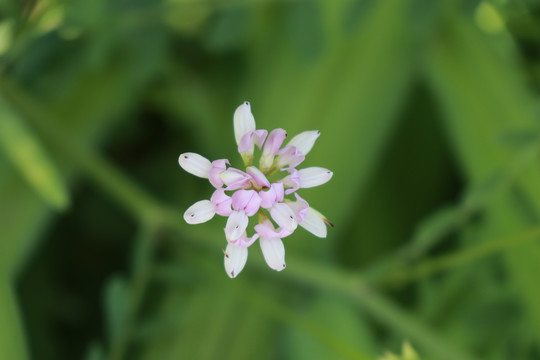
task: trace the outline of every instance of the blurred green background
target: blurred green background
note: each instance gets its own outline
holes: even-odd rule
[[[401,344],[408,340],[422,360],[540,359],[540,132],[538,97],[540,89],[540,3],[532,0],[289,0],[1,0],[0,5],[0,327],[0,360],[234,359],[378,359],[387,351],[401,354]],[[257,244],[250,249],[248,264],[239,277],[231,281],[223,271],[224,217],[194,227],[183,223],[182,214],[191,203],[211,196],[211,185],[182,171],[176,162],[180,152],[193,151],[212,159],[228,158],[239,167],[231,122],[235,107],[249,99],[259,128],[284,128],[291,134],[318,128],[322,134],[303,166],[322,166],[335,171],[332,181],[319,188],[302,190],[301,195],[335,224],[327,239],[319,239],[301,229],[285,240],[287,269],[278,273],[266,267]]]

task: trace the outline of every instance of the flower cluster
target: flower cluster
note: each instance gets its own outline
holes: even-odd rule
[[[222,159],[211,162],[201,155],[194,153],[184,153],[179,156],[179,164],[186,171],[196,176],[207,179],[216,189],[209,200],[201,200],[189,207],[184,214],[185,221],[190,224],[197,224],[205,222],[213,218],[215,214],[228,217],[225,229],[225,236],[228,243],[225,252],[225,270],[231,278],[237,277],[247,261],[248,249],[258,238],[266,262],[273,269],[281,272],[285,267],[285,250],[281,239],[292,234],[299,225],[316,236],[323,238],[327,235],[326,224],[332,225],[323,215],[311,207],[296,191],[302,188],[311,188],[325,183],[331,179],[333,173],[325,168],[315,167],[296,169],[310,151],[319,135],[320,131],[306,131],[299,134],[282,147],[287,135],[284,129],[275,129],[268,134],[268,130],[258,130],[248,102],[244,102],[234,112],[234,131],[239,152],[246,167],[244,171],[231,167],[228,159]],[[253,234],[250,238],[246,232],[250,218],[257,214],[258,218]],[[258,159],[258,167],[254,166],[255,147],[262,151]],[[286,175],[279,180],[273,181],[268,180],[281,174]]]

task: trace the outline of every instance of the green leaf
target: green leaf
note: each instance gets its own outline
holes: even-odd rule
[[[402,346],[402,353],[401,355],[397,355],[387,352],[384,356],[379,358],[378,360],[421,360],[420,358],[409,342],[404,342]]]
[[[20,310],[16,300],[15,292],[11,287],[11,282],[5,278],[2,278],[2,285],[0,288],[0,349],[1,357],[7,359],[12,359],[23,360],[28,358],[26,346],[26,342],[24,338],[23,328],[21,323],[18,318]]]
[[[0,146],[8,158],[26,181],[43,199],[52,206],[58,209],[63,209],[67,207],[69,203],[69,197],[67,188],[53,161],[43,146],[40,141],[24,123],[20,116],[12,109],[4,101],[0,99]]]
[[[303,316],[321,328],[330,330],[331,334],[339,339],[342,343],[346,344],[352,348],[356,348],[364,354],[374,354],[374,340],[365,320],[363,315],[348,302],[342,299],[330,296],[319,296],[316,300],[306,308],[298,311],[303,311]],[[312,332],[306,331],[296,327],[290,327],[287,338],[292,359],[308,359],[315,360],[319,359],[323,360],[330,359],[349,359],[352,357],[344,356],[349,352],[343,351],[345,347],[337,347],[344,352],[337,351],[335,347],[329,346],[329,343],[335,346],[337,342],[327,341],[323,341]]]
[[[125,280],[119,276],[112,276],[107,282],[105,286],[104,299],[104,305],[107,322],[106,327],[108,338],[112,340],[120,337],[126,329],[125,328],[127,324],[127,318],[130,308],[128,286]]]

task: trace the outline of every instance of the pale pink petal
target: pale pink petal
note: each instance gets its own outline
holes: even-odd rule
[[[261,188],[268,188],[272,185],[270,183],[264,174],[257,168],[253,166],[249,166],[246,170],[246,171],[252,178],[256,185],[260,187]]]
[[[279,238],[280,236],[280,232],[275,229],[272,225],[265,222],[261,223],[254,226],[255,231],[262,237],[271,239],[274,238]]]
[[[307,155],[312,149],[315,142],[320,135],[320,131],[316,130],[306,131],[301,133],[297,135],[292,139],[290,141],[287,145],[296,147],[302,154]]]
[[[248,225],[249,219],[245,212],[243,211],[233,211],[228,218],[225,229],[225,233],[227,241],[233,242],[240,238],[245,231]]]
[[[307,201],[306,201],[302,198],[296,193],[295,192],[296,201],[287,201],[286,204],[292,209],[295,214],[296,217],[299,224],[303,221],[308,211],[309,207],[309,205]]]
[[[277,202],[283,201],[284,197],[284,191],[282,182],[272,183],[271,188],[266,191],[260,191],[258,195],[262,198],[261,207],[268,209],[270,208]]]
[[[194,175],[198,177],[204,178],[208,178],[211,168],[211,164],[209,160],[199,154],[187,152],[180,155],[178,159],[179,164],[185,171]]]
[[[237,190],[232,196],[232,205],[234,210],[245,210],[246,214],[250,216],[254,215],[259,209],[262,200],[261,199],[255,190]]]
[[[244,234],[233,244],[237,245],[247,247],[251,246],[259,237],[259,235],[260,234],[256,233],[250,238],[248,238],[246,232],[244,232]]]
[[[305,154],[302,153],[293,146],[286,146],[278,152],[279,155],[277,159],[277,166],[280,168],[289,167],[293,168],[295,167],[305,160]]]
[[[282,180],[284,186],[289,187],[285,192],[286,195],[293,193],[300,188],[301,183],[300,182],[299,172],[295,168],[291,168],[287,170],[291,174],[284,178]]]
[[[197,224],[206,222],[213,218],[216,212],[216,207],[211,201],[207,200],[202,200],[197,202],[191,206],[185,211],[184,216],[184,220],[189,224]]]
[[[233,168],[229,168],[221,173],[220,177],[226,187],[226,190],[234,190],[242,188],[248,185],[250,181],[251,177],[247,174],[237,169]]]
[[[250,103],[246,101],[242,104],[235,110],[233,122],[234,122],[234,128],[235,138],[238,145],[245,133],[256,130],[255,120],[251,112]]]
[[[280,226],[285,229],[290,231],[294,231],[298,225],[297,221],[296,216],[291,208],[287,204],[283,203],[276,203],[270,210],[270,214],[273,220]]]
[[[266,170],[272,167],[275,155],[276,155],[280,148],[287,135],[286,131],[282,129],[274,129],[270,134],[264,146],[263,152],[260,160],[259,165],[262,170]]]
[[[224,264],[226,272],[230,278],[234,278],[240,273],[246,264],[248,255],[248,251],[247,247],[241,246],[236,245],[229,243],[226,248],[224,258]]]
[[[220,179],[220,174],[226,170],[227,166],[227,164],[230,164],[228,160],[224,159],[219,159],[221,160],[216,160],[212,162],[212,165],[208,178],[211,184],[216,188],[221,188],[224,184],[221,178]]]
[[[278,238],[270,239],[262,237],[259,241],[262,252],[265,259],[269,267],[277,271],[280,271],[286,268],[285,259],[285,251],[284,246],[282,240]]]
[[[222,216],[228,216],[233,212],[231,207],[232,203],[232,198],[225,194],[225,189],[218,189],[212,194],[211,200],[216,206],[216,213]]]
[[[323,184],[327,182],[332,178],[333,174],[330,170],[320,167],[311,167],[299,170],[298,174],[300,179],[300,184],[302,188],[310,188],[318,186]]]
[[[267,130],[261,129],[253,131],[244,134],[238,146],[238,152],[242,154],[245,153],[249,155],[253,154],[255,144],[260,149],[267,135]]]

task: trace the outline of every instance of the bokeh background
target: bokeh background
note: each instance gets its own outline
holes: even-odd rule
[[[290,0],[2,0],[0,12],[0,358],[8,360],[237,359],[379,359],[387,350],[400,355],[403,341],[408,341],[422,360],[540,359],[540,106],[540,3],[530,0]],[[267,268],[257,243],[250,250],[248,264],[239,277],[231,281],[223,271],[224,217],[198,226],[186,226],[181,215],[191,203],[211,196],[211,185],[180,170],[176,157],[189,150],[213,159],[227,158],[240,167],[232,129],[233,110],[244,100],[250,100],[259,129],[285,128],[290,134],[317,128],[322,133],[304,166],[321,166],[334,170],[334,179],[319,188],[302,190],[301,195],[336,224],[326,239],[319,239],[301,229],[285,240],[287,268],[280,273]]]

